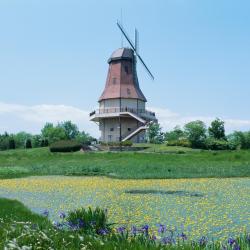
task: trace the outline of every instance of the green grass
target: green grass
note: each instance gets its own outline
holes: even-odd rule
[[[29,210],[21,203],[14,200],[0,199],[0,249],[50,249],[54,249],[63,250],[70,249],[74,250],[78,249],[101,250],[121,250],[125,249],[130,250],[142,250],[146,249],[151,250],[166,250],[171,249],[176,250],[180,249],[185,250],[200,250],[204,249],[217,250],[221,249],[222,244],[227,245],[228,249],[237,249],[233,246],[240,246],[240,249],[250,250],[249,236],[242,236],[236,239],[236,243],[231,247],[228,246],[227,242],[209,242],[205,245],[202,245],[198,242],[183,241],[176,237],[177,242],[170,244],[163,243],[161,239],[156,240],[152,240],[151,234],[139,233],[136,236],[131,234],[127,229],[125,233],[120,233],[115,230],[110,231],[107,235],[102,236],[94,231],[85,231],[81,229],[73,230],[73,231],[68,228],[56,228],[49,222],[47,218],[36,215]]]
[[[216,152],[208,151],[197,151],[186,148],[174,147],[167,147],[164,145],[152,145],[142,152],[119,152],[113,153],[109,152],[87,153],[75,152],[77,153],[50,153],[48,148],[43,148],[23,150],[12,150],[0,152],[0,178],[11,178],[27,176],[44,175],[103,175],[118,178],[131,178],[135,179],[152,178],[189,178],[212,177],[250,177],[250,150]]]

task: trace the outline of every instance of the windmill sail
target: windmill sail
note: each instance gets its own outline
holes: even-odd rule
[[[136,39],[135,40],[135,45],[132,41],[127,34],[125,30],[119,21],[117,21],[117,25],[118,27],[121,31],[124,36],[125,37],[132,48],[135,54],[139,59],[149,75],[152,79],[153,80],[154,80],[154,76],[153,75],[141,57],[138,52],[138,39],[137,41],[138,32],[136,29],[135,34]]]

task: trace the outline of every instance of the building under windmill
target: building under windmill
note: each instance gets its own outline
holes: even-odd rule
[[[145,105],[147,101],[140,88],[139,85],[136,68],[136,61],[138,57],[152,78],[153,76],[138,53],[137,46],[137,30],[135,33],[135,46],[131,41],[124,30],[120,23],[117,24],[123,34],[130,44],[131,48],[120,48],[114,51],[108,61],[109,65],[108,73],[104,90],[98,101],[99,103],[99,109],[90,113],[90,120],[98,123],[101,134],[100,141],[107,142],[116,142],[130,140],[134,142],[145,142],[145,132],[149,123],[153,121],[157,123],[157,120],[154,113],[146,110]]]

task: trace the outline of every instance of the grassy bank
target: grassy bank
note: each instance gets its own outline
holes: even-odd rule
[[[228,151],[220,152],[198,151],[183,148],[160,146],[154,145],[142,152],[135,153],[131,152],[113,153],[108,152],[88,153],[50,153],[48,148],[43,148],[24,150],[12,150],[0,152],[0,178],[10,178],[35,175],[104,175],[117,178],[132,178],[136,179],[147,178],[189,178],[212,177],[245,177],[250,176],[250,151]]]
[[[104,210],[78,210],[67,216],[61,212],[61,222],[55,222],[53,225],[44,217],[34,214],[25,207],[19,202],[14,200],[0,199],[0,249],[21,249],[25,250],[34,249],[83,249],[96,250],[100,249],[109,250],[114,249],[121,250],[125,249],[130,250],[138,250],[147,249],[151,250],[180,249],[187,250],[191,249],[195,250],[208,249],[214,250],[225,249],[250,249],[250,239],[248,234],[239,238],[230,238],[224,242],[213,242],[208,240],[205,236],[197,241],[189,241],[184,233],[177,234],[173,231],[168,229],[163,225],[159,225],[159,235],[156,236],[150,233],[150,228],[146,225],[139,228],[134,226],[131,230],[123,227],[116,227],[109,225],[106,221],[107,218]],[[101,225],[102,226],[99,230],[95,230]]]

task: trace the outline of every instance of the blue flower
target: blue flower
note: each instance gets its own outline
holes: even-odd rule
[[[63,212],[59,212],[59,216],[62,220],[63,219],[66,217],[66,214]]]
[[[61,223],[54,221],[53,222],[53,226],[57,229],[61,229],[62,225]]]
[[[206,245],[208,241],[206,237],[204,236],[202,236],[199,240],[199,245],[202,246],[206,246]]]
[[[149,226],[148,225],[144,225],[141,229],[143,230],[141,231],[145,233],[145,235],[148,235]]]
[[[119,227],[118,226],[117,231],[118,233],[123,234],[125,232],[126,228],[123,226]]]
[[[100,229],[98,230],[98,234],[102,235],[106,235],[110,232],[108,230],[104,228],[105,229]]]
[[[161,240],[163,244],[167,245],[171,245],[175,243],[174,239],[172,237],[165,236],[165,237],[161,239],[163,240]]]
[[[187,238],[186,233],[185,235],[182,231],[182,233],[178,235],[180,239],[181,238],[183,241],[187,240]]]
[[[137,230],[136,226],[132,226],[131,229],[131,234],[134,236],[136,236],[137,232]]]
[[[166,226],[162,224],[160,224],[158,230],[159,233],[162,233],[166,232]]]
[[[231,246],[236,243],[236,240],[233,238],[229,238],[228,240],[228,244]]]
[[[47,209],[43,211],[42,214],[43,216],[48,217],[49,215],[49,211]]]

